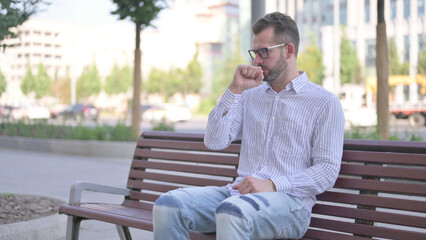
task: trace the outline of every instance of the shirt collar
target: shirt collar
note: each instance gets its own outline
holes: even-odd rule
[[[306,72],[302,71],[299,71],[299,75],[295,78],[288,84],[287,83],[286,89],[289,91],[294,91],[297,93],[298,93],[302,92],[306,85],[306,84],[309,80],[307,75]],[[266,83],[268,84],[265,84],[265,91],[269,91],[272,90],[270,83]]]

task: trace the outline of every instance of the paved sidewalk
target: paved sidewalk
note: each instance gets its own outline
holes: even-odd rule
[[[12,193],[40,195],[57,198],[67,202],[69,195],[69,189],[73,182],[79,180],[120,187],[125,187],[131,159],[93,157],[79,156],[12,150],[0,148],[0,193]],[[83,221],[81,225],[80,234],[80,240],[86,240],[103,239],[108,240],[119,239],[115,225],[93,221]],[[94,202],[107,201],[113,203],[121,203],[123,197],[104,194],[86,192],[82,197],[83,201]],[[130,229],[134,239],[152,239],[152,233],[135,229]]]

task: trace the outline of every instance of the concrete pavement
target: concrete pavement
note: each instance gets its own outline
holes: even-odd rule
[[[8,193],[31,194],[56,198],[68,202],[69,190],[72,183],[78,180],[120,187],[125,187],[131,160],[126,158],[90,157],[38,152],[22,151],[0,148],[0,193]],[[108,240],[119,239],[115,225],[93,221],[83,221],[81,225],[80,234],[80,240],[104,239]],[[101,202],[121,203],[123,197],[104,194],[87,192],[82,195],[82,200],[88,202]],[[132,234],[134,239],[152,239],[152,233],[135,229],[131,229]]]

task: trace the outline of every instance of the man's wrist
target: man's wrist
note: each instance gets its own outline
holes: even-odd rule
[[[274,182],[270,179],[268,180],[271,182],[273,191],[276,192],[277,190]]]

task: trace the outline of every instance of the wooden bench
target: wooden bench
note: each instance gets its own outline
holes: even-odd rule
[[[371,238],[380,239],[426,240],[426,142],[379,141],[363,140],[345,140],[340,175],[333,189],[317,196],[317,203],[314,208],[310,228],[303,239],[334,239],[338,240]],[[131,239],[129,227],[152,231],[152,203],[163,193],[180,187],[213,185],[222,186],[234,180],[237,175],[237,169],[240,147],[240,142],[235,142],[225,150],[213,151],[206,148],[203,143],[203,135],[165,132],[145,132],[139,137],[130,170],[126,188],[119,188],[88,183],[78,182],[71,187],[70,203],[61,206],[59,212],[68,215],[67,239],[78,239],[80,221],[91,219],[116,224],[121,239]],[[124,195],[124,202],[120,205],[82,203],[81,198],[82,191],[93,191]],[[191,239],[215,239],[215,235],[191,232]]]

